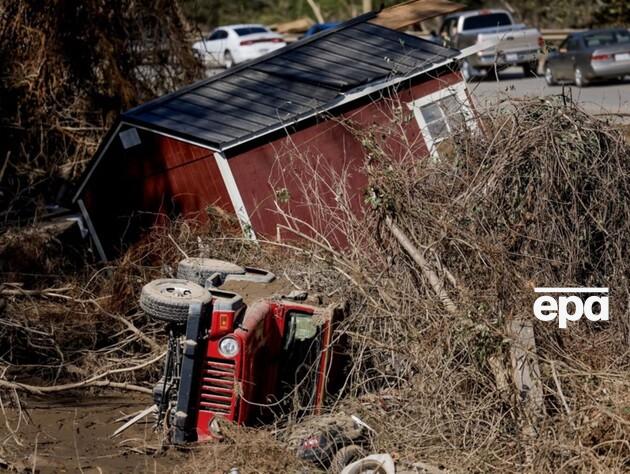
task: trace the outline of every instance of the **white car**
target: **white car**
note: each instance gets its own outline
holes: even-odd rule
[[[284,47],[285,43],[283,38],[262,25],[256,24],[239,24],[220,27],[211,32],[205,39],[194,43],[193,48],[206,65],[217,65],[229,68],[238,63],[259,57],[269,52]]]

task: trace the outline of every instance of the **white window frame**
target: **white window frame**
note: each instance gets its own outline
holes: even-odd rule
[[[438,138],[434,138],[431,134],[421,111],[421,107],[438,101],[450,96],[455,96],[459,104],[461,104],[466,126],[472,130],[476,129],[476,122],[472,110],[465,82],[463,81],[441,89],[436,92],[420,98],[406,104],[409,109],[413,111],[417,123],[422,134],[431,157],[434,159],[440,159],[437,150],[437,145],[448,137]]]

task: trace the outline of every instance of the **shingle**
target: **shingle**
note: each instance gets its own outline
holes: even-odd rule
[[[145,104],[124,114],[123,119],[157,129],[220,149],[248,139],[331,106],[342,99],[345,93],[389,76],[419,72],[456,55],[458,51],[440,46],[415,37],[366,22],[368,18],[348,22],[333,30],[328,30],[226,72]]]

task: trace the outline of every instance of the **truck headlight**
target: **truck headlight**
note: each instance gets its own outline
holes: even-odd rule
[[[219,351],[222,356],[227,357],[235,357],[239,353],[240,349],[240,345],[237,339],[231,336],[224,337],[219,343]]]

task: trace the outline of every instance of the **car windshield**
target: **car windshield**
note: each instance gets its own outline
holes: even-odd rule
[[[605,32],[601,32],[589,35],[584,37],[587,47],[595,47],[611,45],[622,43],[626,43],[630,42],[630,32],[624,31],[609,31]]]
[[[481,15],[469,17],[464,20],[463,26],[463,30],[471,30],[489,28],[500,26],[504,26],[512,24],[509,16],[505,13],[493,13],[491,14]]]
[[[234,28],[234,30],[238,35],[239,36],[245,36],[253,34],[266,33],[269,31],[265,28],[260,26],[254,26],[250,27],[242,27]]]

